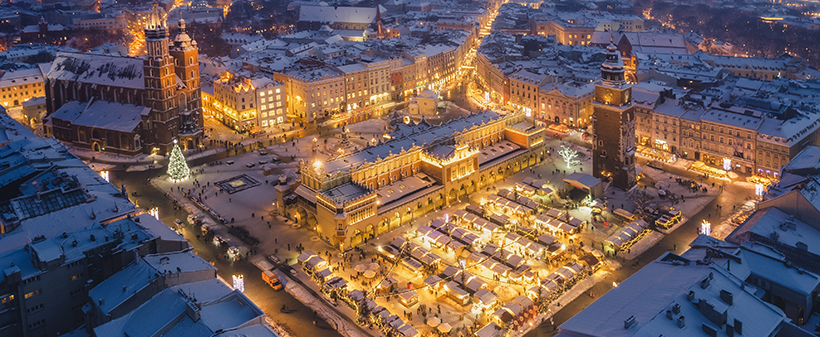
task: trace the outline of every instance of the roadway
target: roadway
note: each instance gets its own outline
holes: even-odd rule
[[[285,291],[275,291],[262,281],[260,270],[250,263],[244,260],[232,262],[218,255],[225,254],[223,250],[208,242],[203,241],[199,236],[199,229],[187,224],[182,234],[193,247],[193,252],[218,268],[218,275],[224,280],[230,282],[232,275],[237,274],[245,275],[245,294],[276,323],[294,336],[313,336],[334,337],[342,336],[321,319],[317,319],[317,325],[313,325],[313,311]],[[118,186],[124,182],[129,193],[136,192],[137,196],[130,195],[131,202],[137,202],[142,209],[149,209],[153,207],[158,207],[161,222],[171,225],[176,218],[185,221],[188,213],[183,210],[175,210],[174,201],[167,197],[164,193],[147,183],[147,179],[165,173],[160,170],[136,172],[115,171],[110,173],[110,181]],[[279,313],[283,304],[296,311],[288,314]]]

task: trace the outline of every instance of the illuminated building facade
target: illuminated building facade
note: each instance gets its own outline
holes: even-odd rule
[[[544,129],[531,118],[518,114],[503,116],[488,111],[454,120],[439,126],[432,126],[423,121],[415,125],[398,124],[393,132],[396,138],[381,144],[364,148],[356,152],[340,156],[327,162],[301,163],[301,184],[292,188],[294,198],[277,192],[279,210],[300,223],[305,223],[315,229],[323,240],[344,250],[362,244],[366,239],[383,234],[429,212],[457,201],[475,191],[541,161],[544,154]]]
[[[214,94],[212,98],[213,116],[224,124],[236,130],[246,131],[251,130],[255,127],[272,127],[287,122],[286,113],[286,93],[284,84],[265,77],[257,77],[249,78],[228,73],[213,83]]]
[[[592,124],[594,132],[593,143],[593,175],[597,178],[610,181],[611,185],[626,191],[636,184],[635,152],[636,146],[634,105],[632,101],[632,86],[625,81],[623,63],[620,54],[614,45],[610,44],[607,48],[606,59],[601,68],[601,78],[595,84],[595,101],[593,105],[593,111]]]

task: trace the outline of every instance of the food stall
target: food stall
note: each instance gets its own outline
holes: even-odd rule
[[[402,292],[399,296],[399,300],[404,306],[409,308],[410,307],[418,303],[419,298],[419,294],[413,290],[409,290],[409,291]]]
[[[469,301],[469,295],[467,291],[463,289],[455,281],[451,281],[443,286],[443,287],[448,297],[455,301],[458,304],[462,305],[466,305]]]

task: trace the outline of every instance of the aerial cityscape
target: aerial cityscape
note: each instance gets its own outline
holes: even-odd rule
[[[570,0],[280,0],[13,0],[0,6],[0,337],[158,337],[163,336],[268,337],[541,337],[723,336],[820,337],[820,2],[809,0],[762,1]]]

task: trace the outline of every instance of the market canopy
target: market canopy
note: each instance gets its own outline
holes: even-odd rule
[[[584,173],[577,172],[569,175],[564,178],[565,187],[571,186],[572,187],[583,190],[590,194],[594,199],[603,195],[603,186],[600,180],[596,178],[591,175]]]

